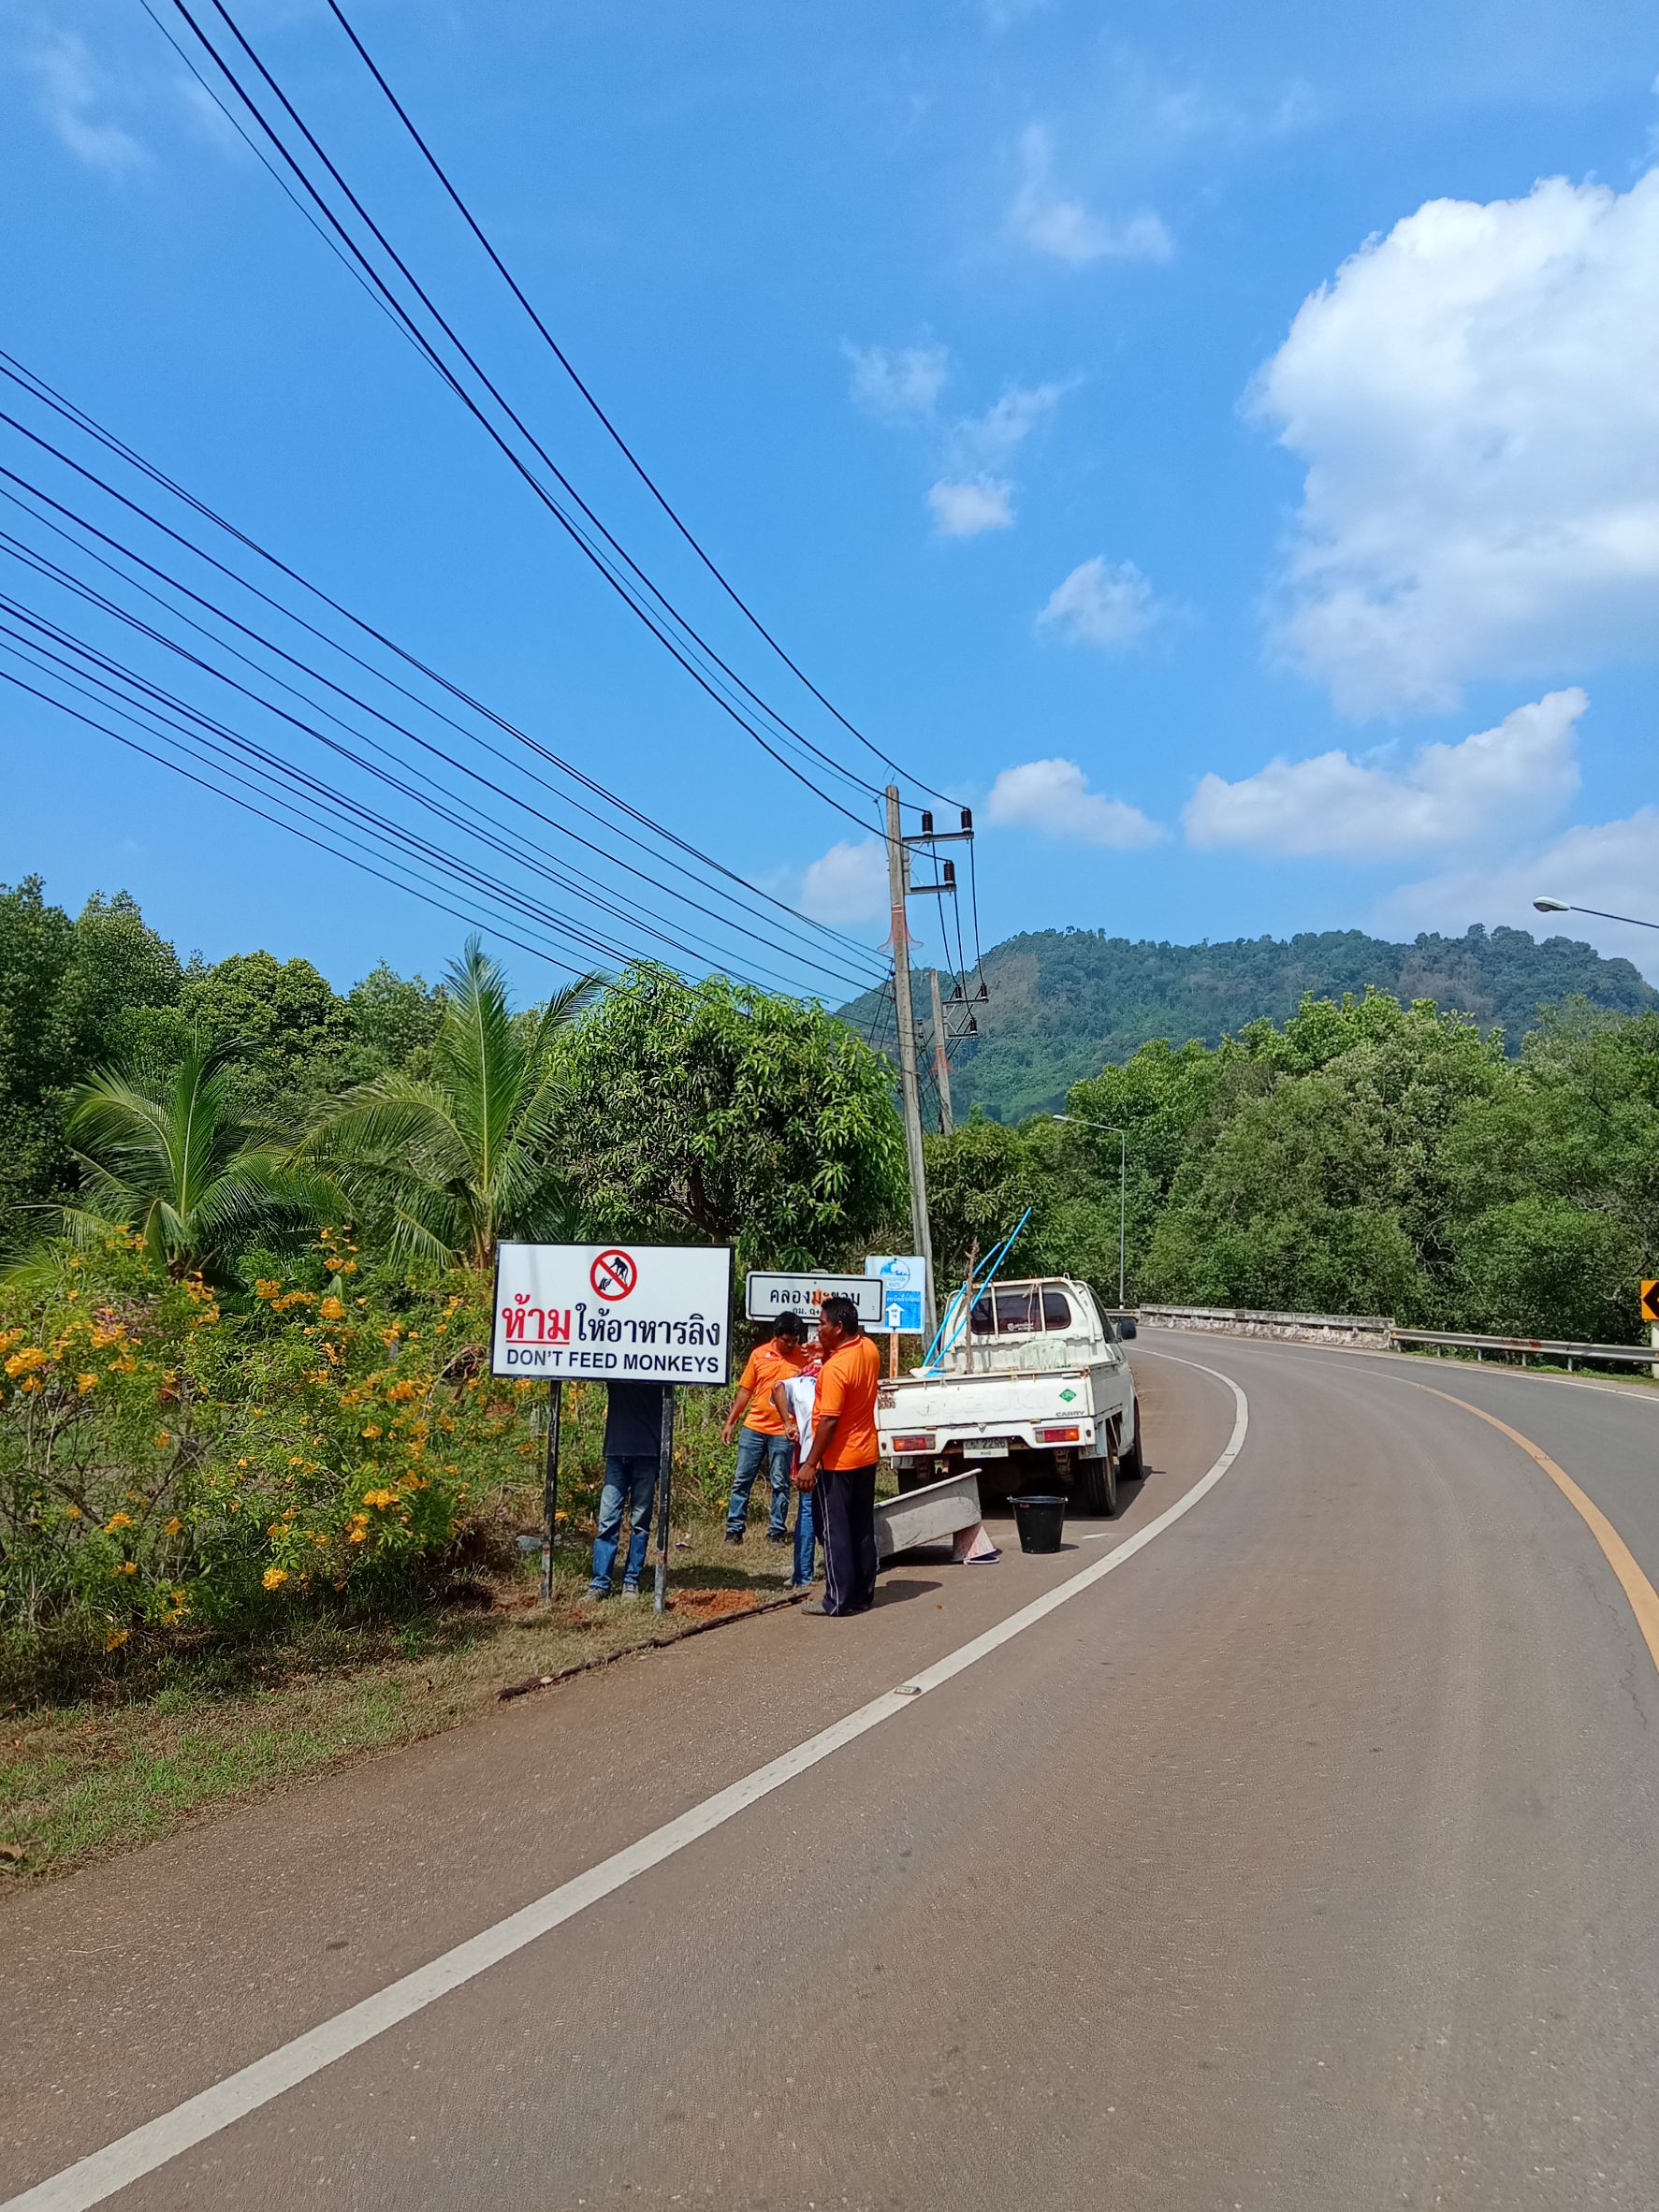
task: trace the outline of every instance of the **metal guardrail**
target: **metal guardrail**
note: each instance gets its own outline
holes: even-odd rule
[[[1390,1317],[1352,1317],[1225,1308],[1205,1308],[1143,1304],[1134,1310],[1139,1318],[1179,1325],[1256,1328],[1291,1328],[1332,1332],[1375,1334],[1388,1337],[1395,1327]]]
[[[1565,1361],[1570,1369],[1574,1361],[1625,1362],[1659,1369],[1659,1347],[1639,1345],[1613,1346],[1562,1340],[1540,1340],[1393,1328],[1391,1334],[1396,1345],[1416,1344],[1474,1350],[1477,1356],[1487,1350],[1506,1354],[1535,1355]]]
[[[1547,1340],[1400,1328],[1390,1317],[1317,1315],[1227,1308],[1201,1308],[1142,1304],[1136,1311],[1141,1321],[1269,1337],[1277,1332],[1375,1339],[1390,1348],[1417,1346],[1474,1352],[1477,1360],[1488,1351],[1499,1357],[1542,1358],[1564,1362],[1571,1373],[1577,1361],[1620,1363],[1650,1368],[1659,1377],[1659,1346],[1630,1345],[1617,1346],[1564,1340]]]

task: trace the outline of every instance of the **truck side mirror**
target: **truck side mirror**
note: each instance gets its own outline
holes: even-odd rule
[[[1114,1323],[1119,1341],[1133,1341],[1137,1335],[1137,1323],[1133,1317],[1124,1317]]]

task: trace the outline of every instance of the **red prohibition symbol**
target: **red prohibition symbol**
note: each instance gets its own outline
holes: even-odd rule
[[[590,1267],[589,1277],[594,1292],[606,1301],[617,1302],[626,1298],[637,1285],[638,1269],[632,1256],[621,1249],[608,1249],[599,1254]]]

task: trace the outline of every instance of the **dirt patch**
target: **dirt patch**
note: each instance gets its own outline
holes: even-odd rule
[[[760,1600],[753,1590],[718,1589],[685,1590],[676,1594],[670,1601],[670,1609],[676,1613],[704,1620],[721,1618],[753,1610]]]

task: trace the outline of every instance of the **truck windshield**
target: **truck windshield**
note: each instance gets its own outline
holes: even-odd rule
[[[977,1300],[970,1315],[973,1334],[1014,1335],[1069,1329],[1072,1324],[1071,1307],[1065,1293],[1054,1288],[1026,1288],[995,1289]]]

